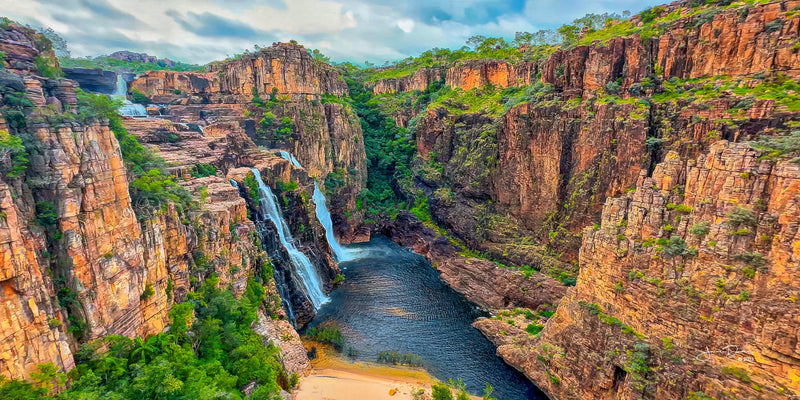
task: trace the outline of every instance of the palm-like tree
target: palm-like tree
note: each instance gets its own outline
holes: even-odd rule
[[[157,339],[155,337],[151,337],[146,341],[139,337],[134,340],[133,346],[133,350],[131,352],[131,359],[138,359],[144,363],[146,363],[148,356],[156,354],[158,350],[156,346]]]

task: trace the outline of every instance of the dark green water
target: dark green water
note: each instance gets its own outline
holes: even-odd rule
[[[518,400],[547,398],[518,372],[504,363],[495,354],[495,346],[470,325],[475,319],[485,314],[441,281],[437,273],[424,258],[383,238],[377,238],[368,243],[348,246],[347,251],[359,254],[359,259],[341,263],[346,279],[339,288],[330,294],[331,301],[322,306],[310,327],[331,319],[338,325],[345,339],[345,345],[357,349],[357,360],[375,361],[378,352],[396,350],[402,353],[414,353],[423,357],[425,369],[438,379],[462,379],[471,393],[480,395],[488,381],[495,389],[494,396],[500,399]]]

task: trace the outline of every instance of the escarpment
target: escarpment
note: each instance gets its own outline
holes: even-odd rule
[[[288,189],[280,199],[292,197],[293,227],[308,226],[301,241],[311,243],[302,249],[310,254],[329,288],[336,273],[325,240],[324,230],[313,218],[313,206],[308,202],[315,183],[304,169],[296,169],[276,154],[260,149],[237,122],[224,122],[205,128],[162,120],[137,120],[109,121],[100,116],[85,116],[84,101],[101,101],[91,95],[76,95],[76,83],[53,76],[46,68],[57,68],[57,62],[43,37],[26,28],[13,25],[1,30],[0,50],[5,53],[6,70],[1,72],[3,117],[0,122],[4,137],[20,138],[20,145],[5,154],[0,195],[2,201],[0,286],[2,290],[0,334],[0,375],[24,379],[39,364],[52,362],[61,371],[74,367],[73,357],[80,343],[110,335],[145,336],[164,331],[172,304],[183,301],[212,274],[235,295],[242,295],[253,272],[271,264],[266,252],[280,252],[262,244],[257,225],[250,217],[255,200],[230,182],[241,175],[224,176],[237,168],[255,166],[271,177],[268,183],[274,186],[302,180],[303,189]],[[347,146],[348,137],[359,132],[332,106],[327,115],[337,151]],[[269,281],[264,309],[274,316],[284,316],[276,282]],[[263,322],[265,339],[288,328],[279,323]],[[309,366],[297,353],[294,341],[292,372],[301,372]],[[314,308],[304,310],[300,324],[313,316]],[[158,163],[143,149],[158,152]],[[358,155],[352,155],[345,162],[357,163]],[[154,161],[163,166],[146,171]]]
[[[360,123],[349,104],[342,99],[348,95],[348,89],[339,72],[323,62],[317,61],[302,46],[285,43],[279,43],[252,53],[247,53],[236,59],[210,64],[203,73],[164,71],[152,71],[142,75],[130,83],[130,91],[142,93],[161,106],[153,112],[173,121],[204,126],[220,123],[235,124],[259,145],[285,150],[292,154],[309,173],[325,184],[328,191],[333,194],[331,207],[337,215],[351,214],[350,221],[334,220],[339,237],[350,238],[360,223],[360,213],[356,208],[356,200],[366,179],[365,153]]]
[[[652,34],[639,18],[615,23],[635,34],[593,41],[590,33],[573,48],[553,50],[549,56],[503,60],[463,60],[438,68],[424,68],[408,76],[378,80],[373,87],[377,99],[401,102],[399,108],[385,105],[383,109],[402,126],[413,124],[419,157],[415,172],[431,202],[432,214],[446,227],[470,245],[506,262],[531,265],[549,261],[511,244],[519,237],[532,236],[566,260],[577,261],[580,228],[598,221],[604,198],[619,196],[635,185],[640,168],[651,169],[670,150],[695,157],[720,138],[741,141],[780,129],[792,113],[787,104],[764,93],[797,76],[797,52],[791,49],[798,37],[800,22],[794,1],[781,1],[768,4],[696,11],[682,2],[663,7],[659,15],[668,22],[655,22]],[[433,74],[450,90],[442,93],[425,108],[401,106],[430,95],[392,92],[405,88],[416,91]],[[488,222],[489,230],[476,228]]]
[[[505,286],[482,296],[479,282],[494,274],[488,269],[471,279],[453,279],[452,268],[439,268],[452,287],[484,301],[498,312],[494,318],[480,320],[474,325],[499,346],[498,353],[554,398],[776,398],[798,394],[794,296],[797,260],[797,165],[780,158],[762,159],[797,128],[798,1],[776,1],[765,4],[735,4],[729,7],[678,2],[658,8],[647,22],[642,15],[610,24],[602,33],[584,32],[572,47],[548,48],[544,57],[521,50],[507,59],[441,61],[454,53],[423,54],[418,72],[406,73],[415,61],[375,73],[383,78],[367,84],[382,112],[415,134],[416,154],[412,166],[413,181],[402,188],[429,207],[431,219],[448,236],[409,241],[435,261],[436,247],[461,240],[481,258],[511,265],[539,280],[538,271],[578,286],[560,293],[548,290],[524,297],[530,302],[490,302]],[[394,240],[405,244],[411,235],[391,231]],[[549,309],[542,294],[550,293],[559,309]],[[482,268],[474,266],[457,274],[462,277]],[[774,143],[767,150],[752,143]]]

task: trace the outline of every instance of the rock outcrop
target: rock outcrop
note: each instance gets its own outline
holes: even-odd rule
[[[606,200],[601,226],[584,230],[579,284],[569,291],[539,337],[522,337],[498,348],[499,355],[520,368],[551,396],[562,399],[601,398],[649,398],[682,399],[699,393],[716,398],[742,398],[769,399],[800,394],[795,377],[800,363],[795,343],[798,315],[794,303],[798,288],[797,270],[800,265],[798,217],[800,169],[796,163],[760,161],[757,153],[747,145],[718,142],[696,160],[685,160],[671,152],[650,177],[642,173],[634,193]],[[676,184],[684,189],[681,193],[672,191]]]
[[[687,15],[670,24],[668,29],[662,35],[644,40],[637,36],[612,38],[607,44],[578,46],[572,49],[556,51],[543,65],[542,80],[564,91],[593,91],[603,88],[609,83],[621,79],[621,93],[627,94],[632,86],[651,75],[667,79],[671,78],[690,79],[725,75],[731,77],[749,76],[767,71],[782,72],[793,77],[800,75],[800,55],[792,48],[800,31],[800,17],[793,12],[800,4],[797,0],[785,0],[741,9],[732,8],[709,13],[693,13],[683,7],[684,3],[675,3],[664,10],[663,14],[678,12]],[[637,17],[632,20],[634,24],[640,22]]]
[[[391,78],[381,79],[374,82],[373,93],[377,95],[390,93],[419,91],[424,91],[433,83],[444,79],[445,73],[442,69],[436,68],[423,68],[410,75],[397,78]]]
[[[446,237],[437,234],[430,228],[425,226],[411,214],[403,212],[395,220],[375,228],[377,233],[385,235],[402,246],[410,248],[427,259],[439,273],[442,279],[452,288],[462,294],[469,300],[488,310],[493,310],[520,307],[535,309],[544,304],[556,304],[566,291],[566,287],[555,280],[541,275],[526,277],[523,273],[507,268],[502,268],[493,262],[470,257],[465,257],[460,254],[460,249]]]
[[[450,67],[445,84],[472,90],[490,84],[501,87],[526,84],[539,70],[544,87],[536,101],[530,99],[498,115],[488,112],[456,114],[442,107],[428,109],[416,126],[418,155],[417,175],[430,199],[434,216],[469,245],[510,262],[506,245],[492,251],[492,242],[509,240],[487,237],[501,229],[489,227],[483,236],[479,225],[494,221],[520,233],[510,236],[531,236],[555,249],[566,260],[575,261],[580,241],[577,236],[582,227],[597,221],[605,198],[620,195],[635,185],[640,168],[650,169],[672,148],[684,156],[697,156],[720,138],[738,141],[747,140],[783,126],[793,113],[775,102],[749,94],[746,88],[797,77],[795,54],[788,55],[789,48],[797,39],[800,16],[791,11],[798,5],[792,0],[742,8],[722,10],[703,20],[700,14],[677,19],[661,36],[643,42],[638,36],[613,38],[606,42],[557,51],[538,66],[524,63],[514,65],[490,60],[470,61]],[[716,91],[710,95],[690,96],[679,92],[695,93],[709,83]],[[541,256],[523,256],[513,263],[532,264],[543,262]],[[688,14],[679,2],[663,12],[664,16],[675,9]],[[737,82],[730,89],[720,88],[720,82]],[[475,96],[488,95],[478,90]]]

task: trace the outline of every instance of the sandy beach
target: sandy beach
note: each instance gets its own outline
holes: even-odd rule
[[[338,353],[317,345],[318,356],[312,363],[313,369],[309,375],[301,379],[298,388],[293,391],[293,400],[351,400],[355,399],[368,400],[413,400],[412,392],[425,389],[426,398],[430,398],[431,384],[437,381],[423,369],[389,366],[373,363],[351,362],[341,357]],[[472,399],[481,399],[473,396]]]

